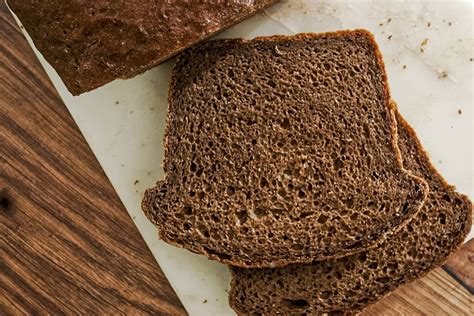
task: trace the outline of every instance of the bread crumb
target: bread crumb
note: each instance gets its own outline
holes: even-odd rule
[[[379,26],[383,26],[383,23],[380,23]]]
[[[440,73],[438,77],[441,79],[442,78],[446,78],[448,75],[449,74],[445,71],[444,71]]]
[[[428,38],[426,38],[421,42],[421,46],[423,46],[427,45],[428,41]]]
[[[139,180],[135,180],[134,183],[134,185],[137,185],[139,182]]]
[[[119,101],[115,101],[115,104],[118,105],[119,103]]]
[[[206,299],[201,303],[206,304],[207,303],[207,299]]]
[[[408,67],[405,65],[403,65],[403,69],[406,69]]]
[[[390,23],[392,19],[390,18],[388,18],[387,23],[388,25]]]
[[[392,40],[391,39],[393,36],[394,35],[389,35],[388,38],[388,40]]]
[[[428,22],[427,27],[430,27],[431,26],[431,22]]]
[[[460,109],[458,109],[458,114],[461,115],[462,114],[462,110]]]
[[[451,26],[453,24],[450,22],[448,22],[448,25]]]
[[[473,60],[473,58],[470,58],[471,63]]]
[[[423,53],[424,53],[424,49],[420,47],[420,52]]]

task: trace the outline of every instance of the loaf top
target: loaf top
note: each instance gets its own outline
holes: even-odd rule
[[[70,92],[75,95],[92,90],[117,78],[130,78],[154,66],[196,43],[254,14],[259,10],[279,1],[277,0],[232,1],[191,1],[173,0],[159,1],[145,0],[113,1],[109,0],[89,1],[78,0],[58,1],[9,0],[8,4],[21,21],[37,48],[57,72]]]

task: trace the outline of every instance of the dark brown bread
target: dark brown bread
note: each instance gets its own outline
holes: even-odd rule
[[[230,293],[230,305],[240,314],[273,315],[277,313],[290,314],[350,313],[358,311],[375,302],[404,283],[412,281],[444,263],[450,253],[456,250],[462,243],[471,228],[472,204],[467,197],[456,192],[454,187],[448,185],[431,164],[414,132],[398,113],[397,117],[399,138],[398,142],[406,168],[427,180],[430,188],[428,197],[421,211],[406,227],[377,247],[362,253],[341,259],[318,262],[311,265],[293,265],[279,269],[245,269],[233,268],[232,287]]]
[[[44,1],[22,0],[8,0],[9,5],[19,18],[33,40],[35,45],[45,58],[55,69],[71,93],[77,95],[94,89],[118,78],[130,78],[156,65],[198,42],[253,15],[259,10],[279,1],[277,0],[261,0],[247,1],[227,0],[223,1],[141,0],[117,1],[108,0],[90,1],[74,0],[64,1],[58,0]]]
[[[398,229],[419,210],[427,191],[426,182],[403,171],[396,143],[396,122],[390,105],[385,73],[376,44],[370,32],[359,30],[332,33],[260,38],[250,41],[237,39],[213,41],[196,46],[182,54],[175,67],[169,93],[169,107],[166,132],[164,170],[167,177],[145,193],[143,208],[149,219],[158,226],[160,235],[163,240],[220,261],[244,267],[277,267],[292,263],[344,256],[370,247]]]

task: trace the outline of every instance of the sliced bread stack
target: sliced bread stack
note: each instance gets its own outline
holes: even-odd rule
[[[169,92],[169,105],[165,142],[164,179],[144,194],[143,208],[147,216],[159,229],[160,237],[167,242],[234,266],[230,304],[240,314],[352,312],[363,308],[403,283],[415,279],[441,263],[463,240],[470,227],[471,202],[448,185],[431,166],[413,131],[397,112],[391,101],[383,61],[372,35],[363,30],[259,38],[249,41],[237,39],[212,41],[198,45],[181,54],[175,66]]]

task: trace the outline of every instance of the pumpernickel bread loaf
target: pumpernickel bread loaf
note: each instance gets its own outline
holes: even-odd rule
[[[277,313],[288,315],[304,314],[313,315],[326,313],[333,314],[354,313],[375,302],[404,283],[413,281],[444,263],[448,256],[460,246],[471,228],[472,202],[465,196],[456,192],[454,187],[450,186],[435,169],[430,162],[415,133],[401,116],[397,113],[399,138],[398,143],[402,153],[404,166],[427,181],[430,189],[428,197],[422,209],[407,226],[377,247],[355,255],[340,259],[323,261],[308,265],[293,265],[278,269],[247,269],[231,268],[233,276],[230,294],[230,304],[240,315],[273,315]]]
[[[425,182],[403,170],[396,142],[396,123],[390,102],[384,67],[376,44],[371,34],[363,30],[259,38],[249,41],[239,39],[219,40],[200,44],[183,53],[175,66],[169,92],[169,103],[165,142],[164,170],[167,177],[145,193],[143,208],[149,219],[158,226],[160,236],[163,240],[220,261],[243,267],[276,267],[293,263],[345,256],[371,247],[399,229],[418,211],[426,195],[427,187]]]
[[[56,1],[8,0],[8,4],[21,21],[37,48],[57,72],[70,92],[75,95],[92,90],[118,78],[130,78],[158,64],[190,46],[254,14],[259,10],[278,2],[278,0],[228,1],[183,1],[179,0],[155,1],[150,0],[114,1],[109,0],[93,1]]]

